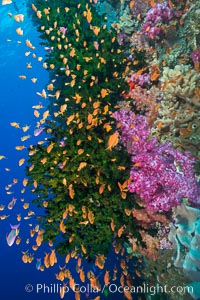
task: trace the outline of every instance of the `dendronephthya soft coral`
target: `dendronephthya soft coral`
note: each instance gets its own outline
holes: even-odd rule
[[[128,186],[129,191],[139,194],[141,198],[145,200],[148,209],[155,211],[168,211],[173,207],[178,206],[181,202],[183,198],[187,198],[191,202],[200,204],[200,191],[193,170],[194,158],[190,157],[190,152],[181,153],[180,151],[173,148],[171,143],[159,144],[156,138],[149,139],[150,129],[145,116],[140,115],[136,115],[131,111],[125,110],[121,110],[114,113],[115,118],[119,124],[121,135],[121,141],[127,149],[134,164],[130,171],[131,182]]]

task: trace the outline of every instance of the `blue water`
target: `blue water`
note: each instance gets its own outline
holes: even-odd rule
[[[24,144],[27,148],[30,144],[35,144],[39,138],[34,137],[33,132],[36,125],[36,119],[33,114],[33,106],[41,103],[45,107],[49,101],[38,96],[35,92],[41,92],[48,82],[48,72],[42,67],[42,63],[31,56],[26,57],[24,53],[28,51],[34,52],[37,56],[45,57],[45,51],[39,43],[39,38],[37,33],[26,13],[25,1],[18,1],[15,6],[13,4],[0,7],[0,83],[1,90],[0,99],[0,133],[1,137],[0,154],[7,157],[0,161],[0,205],[5,205],[5,211],[0,211],[0,215],[11,215],[6,219],[0,222],[0,290],[0,300],[21,299],[33,300],[59,299],[59,295],[57,292],[57,285],[61,284],[55,278],[55,273],[58,272],[58,265],[42,272],[36,270],[36,258],[39,258],[38,253],[33,253],[31,247],[24,242],[29,238],[29,232],[31,224],[34,224],[34,217],[29,220],[24,220],[23,217],[27,215],[28,210],[33,210],[37,213],[37,209],[30,204],[30,208],[26,211],[22,208],[23,203],[19,200],[24,197],[26,202],[31,203],[33,196],[30,191],[26,190],[24,194],[21,193],[22,185],[22,181],[25,176],[24,165],[21,167],[18,166],[19,159],[27,157],[27,149],[20,151],[15,151],[15,146]],[[17,214],[22,214],[22,221],[20,221],[20,233],[19,235],[22,239],[21,244],[9,247],[6,242],[6,236],[10,231],[10,224],[15,225],[19,223],[16,218]],[[30,264],[24,264],[21,259],[23,251],[29,250],[35,257],[34,262]],[[23,23],[18,23],[8,16],[8,11],[14,15],[18,13],[17,9],[26,16]],[[14,128],[10,126],[10,122],[16,122],[23,126],[27,125],[31,126],[29,131],[24,133],[19,129]],[[5,186],[13,182],[13,178],[18,179],[18,183],[14,185],[11,189],[14,193],[10,195],[6,193]],[[13,197],[17,198],[16,204],[12,211],[7,210],[7,206]],[[71,262],[68,266],[73,276],[76,280],[78,276],[75,271],[75,262]],[[112,253],[108,261],[111,272],[113,271],[115,259]],[[30,39],[32,44],[36,47],[35,52],[28,48],[25,43],[25,39]],[[109,296],[108,299],[124,299],[123,295],[116,293]],[[91,264],[87,266],[88,271],[93,268],[100,280],[102,280],[100,271],[95,269]],[[21,142],[20,137],[31,133],[31,138],[27,141]],[[91,299],[97,295],[89,295],[82,293],[81,299]],[[16,34],[16,28],[21,27],[24,31],[24,35],[20,36]],[[49,250],[42,246],[39,253],[44,257],[44,252]],[[74,299],[73,293],[69,293],[65,298],[70,299]],[[34,77],[38,78],[37,82],[33,83],[30,79]],[[26,75],[27,79],[23,80],[18,77],[21,75]],[[27,69],[27,63],[32,63],[32,69]],[[37,292],[35,287],[41,288],[39,284],[43,284],[43,288]],[[33,286],[33,291],[29,292],[25,292],[25,287],[30,290]],[[7,172],[5,168],[11,169]]]
[[[6,206],[13,196],[17,198],[17,203],[12,211],[4,210],[1,214],[10,214],[10,217],[0,223],[1,228],[0,233],[0,267],[1,265],[0,299],[5,300],[16,299],[55,299],[55,295],[48,295],[31,293],[27,294],[25,291],[25,285],[29,283],[34,286],[38,283],[49,283],[55,281],[54,276],[55,270],[51,269],[45,273],[39,272],[35,269],[35,263],[26,265],[22,262],[21,257],[25,247],[14,245],[10,248],[6,242],[6,233],[10,233],[10,224],[17,225],[16,215],[20,213],[26,215],[22,208],[20,201],[21,196],[25,198],[25,202],[29,202],[32,196],[31,193],[19,194],[22,187],[20,183],[15,186],[13,195],[7,195],[4,187],[10,183],[16,178],[20,181],[25,177],[24,168],[18,166],[18,160],[27,155],[26,150],[20,151],[15,151],[15,146],[23,144],[20,139],[23,134],[21,130],[11,127],[10,122],[18,122],[21,126],[30,125],[34,128],[36,123],[33,113],[32,106],[39,102],[36,92],[48,82],[48,74],[37,61],[32,58],[25,57],[24,53],[29,50],[25,44],[25,39],[31,39],[32,43],[36,46],[37,55],[41,56],[44,55],[44,50],[38,45],[38,35],[27,18],[25,6],[22,1],[17,4],[21,13],[25,14],[25,21],[23,23],[17,23],[6,14],[9,10],[13,15],[17,13],[13,5],[5,6],[0,8],[0,69],[1,67],[0,78],[1,93],[0,100],[0,129],[1,139],[0,154],[6,156],[6,160],[0,160],[0,203]],[[28,222],[23,220],[20,230],[22,239],[29,234],[29,229]],[[15,31],[18,26],[24,28],[24,37],[18,36]],[[33,61],[33,69],[26,69],[26,62]],[[25,81],[19,78],[19,75],[30,73]],[[39,77],[37,83],[33,84],[29,78]],[[9,172],[5,172],[4,168],[11,168]],[[32,142],[30,140],[25,143],[25,146]]]

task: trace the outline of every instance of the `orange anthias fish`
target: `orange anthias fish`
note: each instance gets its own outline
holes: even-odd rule
[[[11,122],[10,124],[11,126],[16,128],[20,128],[20,127],[19,123],[15,122]]]
[[[22,261],[25,263],[29,262],[28,261],[28,257],[29,255],[27,250],[26,252],[22,252],[23,256],[22,254]]]
[[[15,149],[20,151],[21,150],[22,150],[26,148],[23,144],[22,146],[16,146]]]
[[[84,269],[80,269],[80,274],[79,272],[80,280],[83,282],[85,282],[85,274],[83,270]]]
[[[25,141],[31,137],[31,135],[26,135],[28,136],[23,136],[21,137],[21,141]]]
[[[88,8],[88,4],[86,4],[86,10],[88,11],[84,11],[84,15],[86,18],[89,24],[90,23],[91,23],[92,20],[92,16],[91,9]]]
[[[117,131],[115,132],[109,137],[108,141],[108,145],[107,149],[109,150],[113,150],[111,149],[116,146],[118,144],[119,138],[119,134]]]
[[[4,156],[4,155],[0,155],[0,160],[7,158]]]
[[[114,232],[115,228],[114,221],[112,218],[111,221],[110,226],[112,231]]]
[[[62,287],[60,289],[60,298],[63,299],[65,295],[66,289],[66,283],[63,283]]]
[[[55,249],[50,250],[52,251],[49,257],[50,266],[53,266],[56,262],[57,264],[57,257],[56,259]]]
[[[14,18],[16,22],[23,22],[24,20],[24,15],[22,14],[17,14],[19,15],[15,15]]]
[[[71,183],[68,188],[69,192],[69,195],[71,199],[73,199],[75,194],[73,187],[73,186]]]
[[[72,290],[74,290],[75,282],[72,276],[70,276],[69,281],[69,285]]]
[[[10,215],[1,215],[0,218],[0,220],[4,220],[8,218]]]
[[[49,268],[50,264],[50,254],[49,253],[45,253],[44,262],[45,267],[48,268]]]
[[[133,8],[135,4],[135,0],[131,0],[129,4],[130,9],[134,9]]]
[[[110,284],[110,280],[109,271],[106,271],[105,275],[104,276],[104,282],[106,286]]]
[[[95,266],[96,266],[101,269],[104,269],[105,260],[105,256],[103,255],[98,255],[97,257],[96,255]]]
[[[23,30],[21,28],[17,28],[16,31],[17,34],[22,36],[23,34]]]
[[[60,223],[60,230],[62,233],[66,233],[65,224],[64,226],[64,222],[63,219]]]
[[[151,68],[151,78],[150,76],[151,81],[156,81],[160,76],[160,70],[158,65],[153,65]]]
[[[122,234],[126,227],[126,225],[123,225],[122,227],[118,229],[118,237],[120,238]]]
[[[75,292],[75,300],[80,300],[81,298],[80,299],[81,295],[80,297],[80,291],[77,289]]]
[[[129,290],[125,289],[124,290],[124,295],[126,299],[131,300],[133,299],[131,294]]]
[[[94,215],[92,211],[89,211],[88,213],[88,217],[90,224],[93,224],[94,222]]]
[[[2,5],[12,4],[11,3],[13,2],[10,0],[2,0]]]
[[[151,0],[149,1],[152,8],[153,7],[156,5],[155,0]]]
[[[25,132],[29,130],[30,126],[28,125],[26,125],[22,127],[23,132]]]

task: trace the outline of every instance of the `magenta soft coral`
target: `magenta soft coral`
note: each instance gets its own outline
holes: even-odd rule
[[[190,55],[190,56],[194,63],[199,62],[200,62],[200,48],[197,48],[197,49],[193,51]]]
[[[137,85],[142,86],[140,87],[147,86],[151,85],[150,76],[148,73],[144,73],[140,75],[137,75],[137,73],[134,73],[131,75],[129,80]]]
[[[159,3],[157,4],[147,12],[145,22],[142,28],[142,32],[146,35],[152,39],[153,39],[162,35],[160,34],[163,34],[163,30],[161,26],[161,25],[165,23],[167,24],[172,18],[174,14],[173,13],[172,9],[169,7],[168,7],[167,3],[161,4]]]
[[[156,212],[159,211],[168,211],[172,208],[180,204],[183,198],[188,198],[189,201],[196,203],[200,202],[200,195],[198,186],[195,178],[193,169],[194,159],[190,157],[189,152],[182,153],[179,151],[173,148],[171,143],[159,144],[156,138],[149,138],[150,130],[145,116],[139,115],[135,115],[133,112],[125,110],[121,110],[114,113],[114,118],[121,124],[120,128],[121,134],[120,138],[129,153],[134,164],[130,172],[130,176],[131,182],[128,187],[129,191],[139,194],[145,201],[148,209]]]

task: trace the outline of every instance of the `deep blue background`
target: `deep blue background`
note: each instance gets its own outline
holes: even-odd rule
[[[29,236],[30,224],[34,224],[34,217],[28,221],[23,219],[26,215],[28,210],[33,210],[37,213],[37,209],[30,204],[30,209],[24,210],[20,198],[25,198],[25,202],[31,202],[33,196],[27,188],[25,193],[21,195],[22,181],[25,176],[24,165],[21,167],[17,166],[20,158],[27,157],[27,149],[20,151],[15,150],[16,145],[24,145],[27,147],[31,144],[36,143],[39,138],[34,137],[33,132],[37,121],[33,114],[33,110],[32,106],[41,103],[46,106],[49,101],[36,95],[36,92],[41,92],[48,82],[48,72],[42,67],[42,63],[38,61],[30,56],[26,57],[23,53],[30,51],[38,56],[45,57],[45,50],[39,44],[38,34],[32,24],[26,13],[26,6],[24,1],[17,1],[15,5],[0,6],[0,98],[0,134],[1,138],[0,147],[0,155],[5,155],[7,158],[0,161],[0,205],[5,204],[5,211],[0,211],[0,215],[11,215],[6,220],[0,221],[0,300],[9,300],[14,299],[21,300],[25,299],[30,300],[44,300],[59,299],[59,295],[52,293],[40,293],[36,294],[35,290],[32,293],[25,292],[25,284],[32,284],[35,289],[36,285],[40,283],[48,285],[58,283],[55,278],[55,273],[58,272],[58,264],[54,267],[42,272],[36,270],[36,260],[39,256],[43,257],[45,251],[50,252],[50,248],[46,245],[41,247],[40,251],[35,253],[31,250],[31,245],[26,245],[26,240]],[[6,242],[6,236],[10,231],[10,224],[15,225],[19,223],[15,217],[21,212],[22,218],[19,236],[22,238],[21,244],[9,247]],[[29,252],[34,254],[35,259],[32,264],[24,264],[21,259],[23,251],[29,250]],[[8,16],[8,12],[13,14],[22,13],[26,16],[23,23],[18,23]],[[19,122],[21,126],[31,125],[30,130],[24,134],[21,129],[17,129],[10,126],[10,122]],[[11,195],[6,194],[5,186],[13,182],[13,178],[17,178],[19,182],[10,190],[15,193]],[[115,258],[112,252],[107,262],[112,274],[115,263]],[[103,276],[99,270],[95,269],[91,264],[84,268],[88,270],[92,269],[102,282]],[[17,202],[13,210],[8,210],[7,206],[13,197],[17,197]],[[74,271],[73,275],[75,279],[79,277],[75,271],[75,262],[71,261],[67,267]],[[28,38],[36,48],[34,52],[26,46],[25,41]],[[25,31],[22,37],[16,34],[16,28],[20,27]],[[31,134],[31,138],[27,141],[23,142],[20,141],[21,136]],[[109,299],[125,299],[119,294],[109,295]],[[74,299],[73,293],[66,295],[65,299]],[[38,80],[34,85],[30,79],[37,76]],[[18,75],[26,75],[28,79],[24,80],[20,79]],[[32,63],[32,69],[27,69],[27,63]],[[96,296],[91,294],[88,299],[92,299]],[[87,295],[83,294],[81,299],[86,299]],[[6,171],[5,168],[10,168],[10,171]],[[19,8],[19,12],[15,10]]]
[[[9,218],[0,222],[0,270],[1,274],[0,287],[0,300],[23,299],[57,299],[56,295],[50,294],[46,295],[33,293],[27,294],[24,289],[25,285],[29,283],[34,286],[38,283],[55,283],[55,269],[48,270],[44,273],[36,270],[35,263],[29,264],[24,264],[21,259],[22,254],[21,252],[30,248],[32,254],[31,247],[26,246],[25,240],[28,238],[30,228],[28,224],[35,221],[30,220],[26,221],[22,219],[28,213],[22,207],[21,197],[25,197],[25,202],[30,202],[33,196],[29,193],[21,194],[22,185],[22,181],[25,176],[23,167],[18,166],[19,159],[27,156],[27,150],[19,151],[15,151],[15,146],[23,144],[27,146],[35,141],[33,132],[36,122],[33,112],[32,106],[38,104],[41,100],[35,93],[41,90],[48,81],[48,73],[44,70],[39,62],[31,57],[25,57],[24,53],[30,50],[25,44],[25,39],[30,39],[36,48],[35,53],[39,56],[44,56],[44,49],[38,43],[38,35],[32,26],[26,15],[26,9],[24,1],[18,1],[17,5],[19,12],[25,14],[25,21],[22,23],[17,23],[14,19],[9,17],[7,13],[10,12],[14,15],[18,13],[13,4],[0,7],[0,84],[1,88],[0,99],[0,132],[1,136],[0,151],[0,155],[5,155],[6,159],[0,161],[0,203],[5,205],[6,209],[0,212],[1,215],[10,214]],[[14,225],[19,224],[15,216],[21,212],[22,218],[20,229],[20,236],[22,239],[20,246],[14,245],[10,248],[6,242],[6,234],[10,232],[10,224]],[[14,121],[19,122],[21,126],[31,125],[30,131],[24,133],[19,129],[15,129],[9,125]],[[10,190],[15,191],[13,195],[6,195],[5,185],[12,183],[14,177],[20,181]],[[17,198],[16,205],[11,212],[6,208],[13,196]],[[21,136],[31,134],[33,138],[24,143],[20,141]],[[17,35],[15,31],[20,26],[24,31],[24,36]],[[27,64],[32,61],[33,69],[26,69]],[[38,81],[34,84],[29,78],[38,77]],[[18,75],[28,75],[26,80],[20,79]],[[4,167],[12,169],[9,173],[5,171]],[[30,207],[31,210],[35,210],[35,208]],[[37,252],[34,256],[37,257]],[[22,42],[20,45],[18,41]]]

